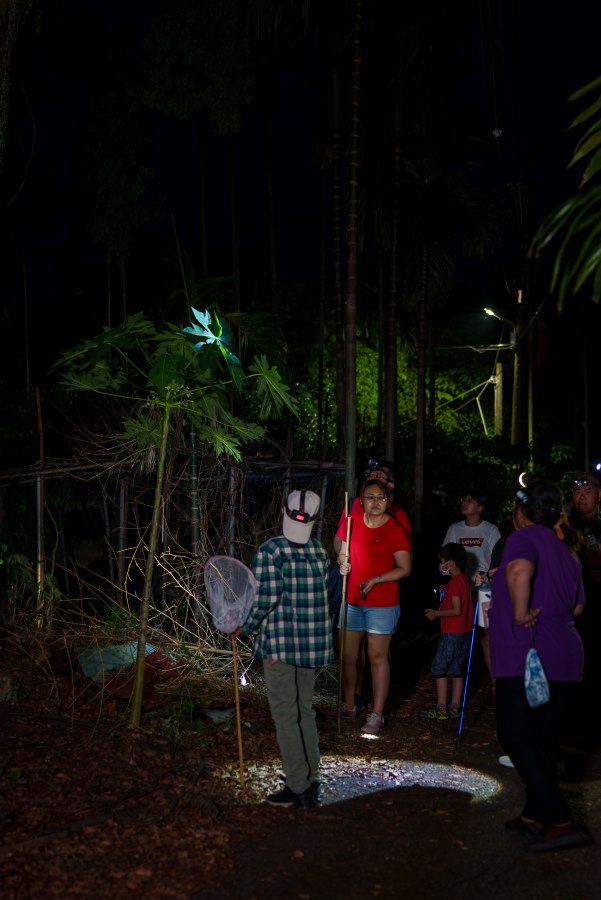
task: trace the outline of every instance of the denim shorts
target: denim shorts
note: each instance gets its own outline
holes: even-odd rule
[[[351,631],[364,632],[383,635],[394,634],[400,618],[400,608],[398,604],[391,607],[376,607],[362,606],[346,603],[345,621],[344,626],[346,630]],[[341,608],[338,624],[340,628],[343,612]]]
[[[467,659],[471,641],[472,632],[455,634],[441,633],[439,639],[436,652],[431,667],[431,673],[435,678],[452,677],[460,677],[466,675]]]

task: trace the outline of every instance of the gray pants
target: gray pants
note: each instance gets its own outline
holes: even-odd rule
[[[264,660],[264,674],[269,704],[276,730],[287,785],[296,793],[302,793],[317,779],[320,755],[315,715],[312,705],[316,673],[315,669],[299,667],[272,660]]]

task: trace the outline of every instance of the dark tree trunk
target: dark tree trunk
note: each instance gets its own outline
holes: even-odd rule
[[[353,43],[353,58],[351,100],[351,122],[349,162],[349,195],[347,233],[347,244],[348,250],[346,278],[345,331],[346,407],[345,462],[346,472],[345,487],[350,496],[354,491],[355,485],[357,423],[356,386],[356,332],[357,310],[358,246],[358,204],[359,158],[360,95],[362,4],[362,0],[355,0],[355,19]]]

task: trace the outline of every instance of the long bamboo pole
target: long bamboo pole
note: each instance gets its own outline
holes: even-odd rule
[[[240,787],[244,788],[245,783],[244,768],[242,738],[241,725],[241,713],[240,709],[238,671],[236,642],[237,638],[231,637],[232,649],[233,666],[234,682],[234,686],[236,713],[238,750],[239,758]]]
[[[344,574],[342,582],[342,589],[341,612],[339,635],[339,677],[338,692],[337,715],[337,733],[340,734],[341,722],[342,693],[344,646],[346,619],[346,606],[347,584],[348,575]],[[350,540],[351,524],[352,520],[349,514],[348,503],[348,492],[345,492],[346,530],[345,559],[345,563],[348,563],[350,552]]]

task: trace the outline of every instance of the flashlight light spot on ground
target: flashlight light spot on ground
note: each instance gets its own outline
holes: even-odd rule
[[[487,800],[496,795],[501,789],[500,783],[495,779],[476,770],[454,765],[447,765],[407,760],[367,760],[355,758],[322,757],[320,769],[320,805],[328,805],[390,789],[417,786],[459,791],[470,795],[472,802]],[[264,800],[266,794],[282,787],[280,761],[275,762],[261,766],[252,764],[245,768],[245,797],[252,802]],[[219,771],[219,776],[232,783],[233,788],[239,787],[239,768],[231,766]]]

